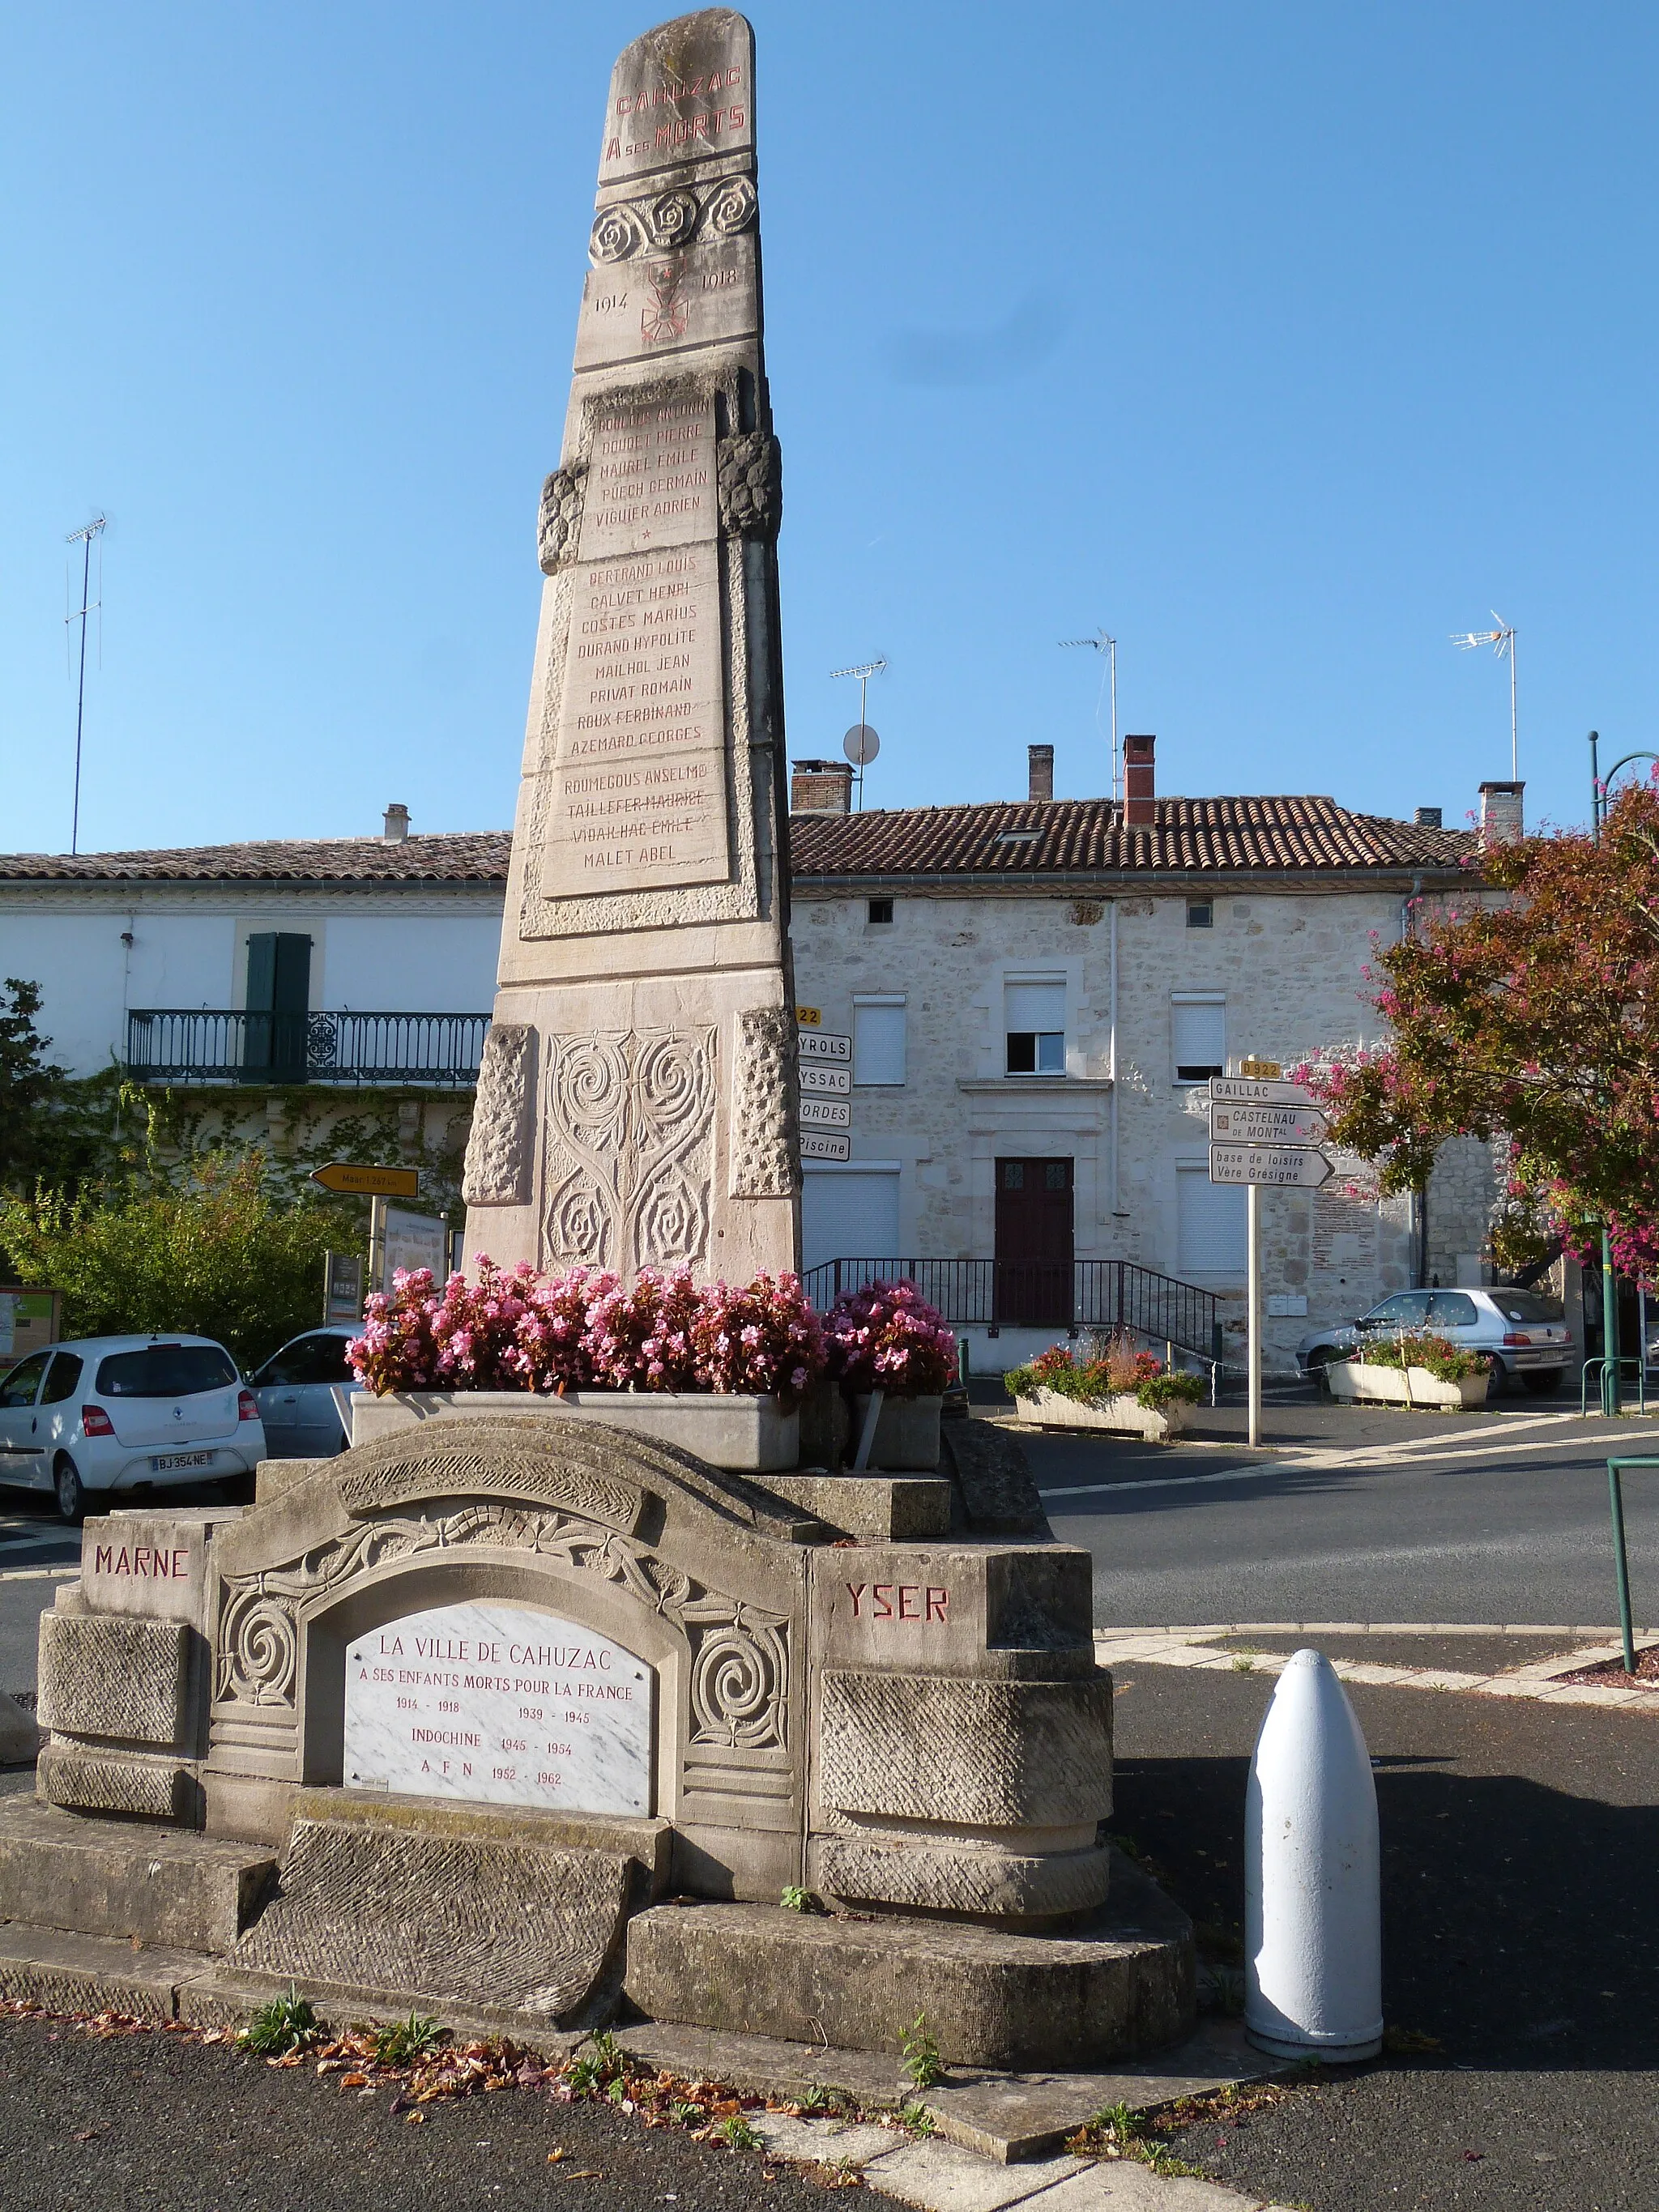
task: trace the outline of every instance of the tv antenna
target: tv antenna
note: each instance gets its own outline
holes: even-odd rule
[[[843,752],[858,770],[856,807],[860,811],[865,767],[878,755],[880,742],[878,733],[867,722],[866,707],[868,679],[885,671],[889,664],[884,656],[872,661],[830,672],[831,680],[845,678],[859,679],[860,686],[860,722],[847,732],[843,740]]]
[[[100,538],[106,526],[106,517],[100,514],[66,538],[67,544],[83,544],[83,574],[82,606],[65,615],[66,628],[77,620],[81,623],[70,854],[78,851],[78,818],[82,744],[88,621],[90,612],[101,610],[101,548],[100,598],[96,603],[90,600],[90,559],[94,541]]]
[[[1510,665],[1511,723],[1511,777],[1518,781],[1516,667],[1516,632],[1513,626],[1505,624],[1494,609],[1492,618],[1499,627],[1490,632],[1453,634],[1450,641],[1462,650],[1471,650],[1489,645],[1493,646],[1497,658],[1508,657]]]
[[[1101,690],[1097,695],[1096,712],[1097,726],[1099,726],[1101,698],[1109,679],[1110,693],[1110,744],[1114,801],[1120,799],[1120,768],[1117,724],[1115,665],[1116,640],[1106,633],[1102,628],[1091,636],[1059,641],[1062,648],[1089,647],[1105,656],[1106,665],[1103,669]]]

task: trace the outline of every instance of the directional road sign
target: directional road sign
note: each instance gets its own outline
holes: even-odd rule
[[[850,1159],[850,1136],[826,1131],[802,1130],[799,1135],[799,1151],[802,1160],[846,1163]]]
[[[346,1163],[331,1163],[312,1173],[311,1179],[332,1193],[391,1197],[416,1197],[419,1193],[419,1172],[416,1169],[398,1166],[365,1165]]]
[[[1212,1104],[1296,1106],[1312,1106],[1316,1103],[1307,1087],[1291,1081],[1241,1077],[1236,1078],[1212,1077],[1209,1090]]]
[[[805,1028],[798,1035],[798,1059],[802,1061],[811,1060],[851,1062],[851,1036]]]
[[[844,1066],[809,1063],[799,1066],[798,1071],[799,1087],[802,1092],[842,1096],[849,1095],[851,1087],[850,1068]]]
[[[851,1111],[849,1099],[802,1095],[799,1101],[799,1122],[802,1128],[847,1129],[850,1127]]]
[[[1284,1146],[1317,1145],[1328,1133],[1328,1125],[1324,1113],[1312,1107],[1265,1105],[1231,1105],[1212,1102],[1210,1112],[1211,1139]]]
[[[1209,1179],[1212,1183],[1289,1188],[1318,1188],[1333,1174],[1332,1164],[1323,1153],[1311,1149],[1231,1142],[1210,1144]]]

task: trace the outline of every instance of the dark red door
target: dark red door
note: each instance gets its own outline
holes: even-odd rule
[[[995,1252],[997,1322],[1032,1326],[1070,1326],[1073,1314],[1073,1161],[1068,1158],[1000,1158],[996,1161]]]

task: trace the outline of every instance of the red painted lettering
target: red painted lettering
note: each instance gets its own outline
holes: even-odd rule
[[[948,1589],[940,1587],[928,1586],[926,1594],[926,1618],[930,1622],[937,1619],[942,1622],[945,1620],[948,1604]]]
[[[920,1619],[919,1607],[915,1601],[920,1600],[921,1591],[918,1586],[900,1585],[898,1589],[898,1616],[902,1620]]]
[[[890,1619],[893,1617],[893,1609],[890,1601],[893,1586],[878,1584],[872,1587],[875,1603],[874,1617],[878,1619]]]
[[[106,1572],[111,1571],[112,1550],[106,1544],[95,1547],[94,1559],[94,1572]]]
[[[863,1584],[854,1585],[850,1583],[845,1585],[852,1600],[854,1618],[860,1617],[861,1596],[866,1588]]]

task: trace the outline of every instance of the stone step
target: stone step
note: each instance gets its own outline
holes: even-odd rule
[[[997,2068],[1079,2067],[1174,2043],[1191,2029],[1195,2010],[1195,1961],[1191,1923],[1143,1873],[1115,1853],[1109,1903],[1063,1936],[1028,1936],[961,1922],[883,1915],[811,1915],[759,1905],[708,1903],[656,1906],[629,1924],[624,1990],[629,2002],[654,2020],[857,2051],[897,2052],[919,2013],[946,2062]]]
[[[368,1819],[294,1819],[275,1894],[234,1952],[234,1972],[320,1986],[349,2002],[396,2002],[404,1993],[417,1993],[425,2009],[459,2006],[480,2014],[527,2015],[550,2027],[584,2024],[611,2008],[626,1913],[648,1894],[645,1870],[629,1852],[572,1848],[523,1836],[455,1832],[438,1806],[429,1825],[380,1825]]]
[[[79,1815],[22,1796],[0,1801],[0,1919],[137,1943],[219,1954],[229,1953],[252,1920],[276,1869],[270,1848],[210,1839],[197,1832]]]

